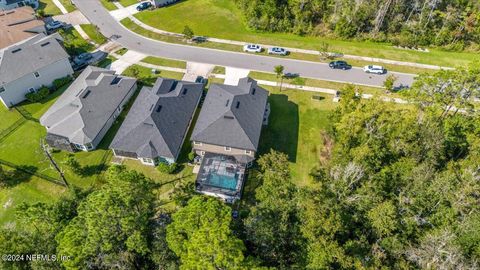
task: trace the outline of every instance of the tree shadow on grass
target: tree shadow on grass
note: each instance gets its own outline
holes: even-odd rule
[[[263,128],[259,148],[259,155],[265,154],[271,149],[288,154],[290,162],[296,162],[299,132],[299,110],[297,104],[289,100],[287,95],[283,94],[271,94],[268,100],[270,104],[271,113],[270,113],[268,126]]]
[[[0,175],[0,187],[5,187],[10,188],[20,184],[27,181],[31,180],[33,174],[37,172],[38,168],[34,166],[25,165],[21,165],[16,167],[16,169],[8,171],[4,171],[4,174]],[[27,171],[31,173],[29,173],[25,172]]]
[[[90,165],[84,166],[81,168],[80,168],[78,172],[79,176],[83,177],[87,177],[99,174],[106,170],[108,166],[105,164],[97,164],[95,165]]]

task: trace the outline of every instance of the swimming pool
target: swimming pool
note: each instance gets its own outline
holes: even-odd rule
[[[213,173],[210,173],[206,184],[217,187],[234,191],[237,189],[238,176],[236,173],[234,177]]]

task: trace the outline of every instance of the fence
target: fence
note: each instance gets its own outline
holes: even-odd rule
[[[27,120],[33,121],[38,123],[39,121],[39,120],[33,117],[30,112],[29,112],[21,106],[17,106],[15,107],[14,107],[22,116],[24,118]]]
[[[27,121],[25,118],[21,118],[15,122],[7,128],[1,131],[0,132],[0,141],[1,143],[4,139],[15,131]]]
[[[50,182],[61,186],[66,187],[65,183],[64,183],[60,180],[47,175],[30,170],[29,169],[22,166],[17,165],[7,161],[0,159],[0,164],[13,168],[19,171],[23,172],[27,174],[36,176],[42,179],[46,180]]]

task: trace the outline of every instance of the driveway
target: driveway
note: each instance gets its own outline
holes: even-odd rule
[[[131,5],[127,7],[121,8],[116,10],[110,11],[110,15],[116,20],[119,21],[131,15],[138,13],[138,12],[136,9],[136,7],[141,3],[136,3],[138,4]]]
[[[65,14],[53,16],[53,19],[58,21],[65,22],[65,23],[73,25],[73,26],[83,24],[88,24],[90,23],[88,19],[79,11],[78,10],[73,12]]]
[[[247,77],[250,71],[251,70],[245,69],[236,68],[230,67],[226,67],[225,72],[225,79],[224,84],[231,85],[238,85],[239,80],[242,78]]]
[[[182,80],[187,81],[195,82],[196,78],[199,76],[201,76],[207,79],[214,68],[214,65],[206,64],[201,63],[187,62],[186,71]]]
[[[346,83],[381,87],[387,75],[377,75],[365,74],[361,68],[354,68],[347,71],[331,70],[327,64],[314,62],[280,58],[233,52],[168,43],[154,40],[136,34],[123,27],[119,22],[114,19],[98,0],[73,0],[78,9],[94,24],[98,26],[103,34],[107,37],[115,36],[117,42],[130,50],[138,51],[148,55],[216,65],[268,72],[273,72],[274,66],[282,64],[285,68],[285,72],[299,73],[303,77]],[[395,74],[398,78],[396,85],[403,85],[408,86],[412,84],[415,75],[410,74],[390,72]]]

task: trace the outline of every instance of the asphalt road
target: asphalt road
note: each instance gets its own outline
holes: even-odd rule
[[[364,73],[362,69],[358,68],[354,68],[346,71],[329,69],[328,64],[297,60],[256,55],[238,52],[232,52],[163,42],[150,39],[132,32],[125,28],[111,16],[107,10],[102,6],[99,0],[75,0],[73,1],[79,10],[89,19],[91,23],[98,26],[101,33],[107,37],[117,36],[117,42],[130,50],[138,51],[149,55],[195,62],[204,63],[268,72],[272,72],[275,65],[283,65],[286,72],[298,73],[303,77],[373,86],[382,86],[387,75],[376,75]],[[397,85],[411,86],[415,75],[402,73],[388,72],[395,74],[398,78]]]

